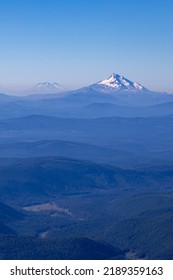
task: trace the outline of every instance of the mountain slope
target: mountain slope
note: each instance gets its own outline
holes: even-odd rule
[[[119,194],[125,192],[131,192],[135,191],[140,192],[144,190],[157,191],[168,187],[172,188],[173,178],[173,171],[165,172],[145,172],[116,168],[101,164],[97,164],[87,161],[72,160],[67,158],[65,159],[54,157],[46,157],[44,158],[21,159],[15,164],[0,167],[0,176],[1,186],[0,184],[1,199],[16,202],[18,204],[23,203],[27,204],[31,200],[37,200],[43,196],[47,198],[56,195],[70,195],[74,193],[99,192],[111,190],[117,191]]]
[[[27,237],[13,238],[15,237],[6,237],[0,239],[0,246],[1,254],[0,259],[39,259],[48,260],[52,259],[61,260],[65,259],[76,260],[91,260],[95,259],[99,260],[110,259],[124,259],[124,252],[119,249],[108,244],[102,243],[91,239],[85,238],[77,238],[46,240],[40,240],[35,238]],[[11,246],[14,250],[10,250]]]
[[[11,223],[18,221],[16,220],[20,220],[24,217],[23,213],[21,213],[17,210],[1,202],[0,203],[0,236],[3,235],[14,235],[15,233],[15,232],[11,227]]]

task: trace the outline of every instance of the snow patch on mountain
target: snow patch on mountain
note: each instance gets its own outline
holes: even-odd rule
[[[48,82],[42,82],[37,84],[29,90],[32,93],[55,93],[64,92],[66,89],[61,85],[56,82],[52,83]]]
[[[139,92],[148,91],[148,89],[144,87],[140,84],[136,82],[133,82],[124,77],[117,74],[113,73],[109,78],[102,80],[96,83],[91,85],[90,88],[92,88],[94,90],[104,93],[123,92]]]

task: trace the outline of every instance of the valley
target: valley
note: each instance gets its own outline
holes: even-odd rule
[[[173,241],[172,237],[173,223],[173,156],[173,95],[164,93],[154,93],[139,84],[131,81],[119,75],[113,74],[109,78],[85,88],[70,92],[30,95],[23,97],[12,97],[5,95],[0,95],[0,239],[0,259],[173,259]],[[43,83],[44,88],[52,85]]]

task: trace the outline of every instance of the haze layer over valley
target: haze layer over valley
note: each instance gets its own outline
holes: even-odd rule
[[[127,259],[131,258],[140,259],[173,259],[173,243],[172,237],[173,193],[173,95],[167,93],[153,92],[137,82],[133,82],[119,74],[113,74],[107,78],[83,88],[71,91],[64,90],[59,84],[43,83],[39,84],[27,96],[11,96],[1,93],[0,98],[0,206],[1,212],[0,219],[1,259]],[[147,227],[148,234],[144,233]]]

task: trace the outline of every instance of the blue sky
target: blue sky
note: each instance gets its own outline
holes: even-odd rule
[[[136,81],[153,90],[169,91],[173,93],[173,0],[163,0],[45,0],[0,0],[0,86],[13,87],[27,87],[38,82],[47,81],[51,82],[56,81],[69,88],[76,88],[90,84],[107,77],[113,72],[123,75],[131,80]]]

